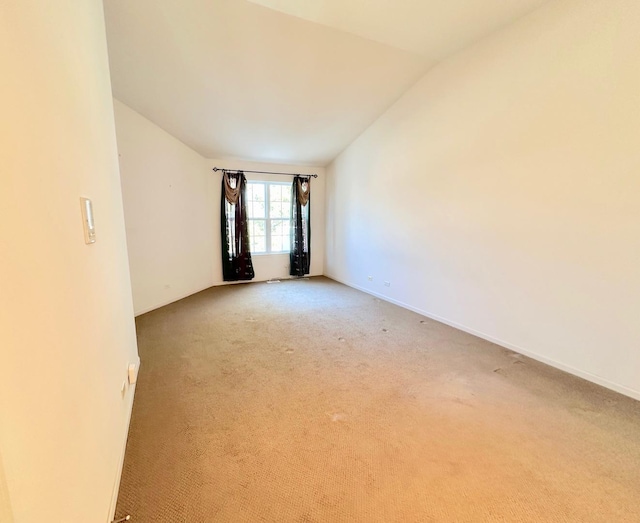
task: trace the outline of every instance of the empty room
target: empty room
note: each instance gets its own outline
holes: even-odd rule
[[[0,504],[0,523],[431,522],[640,522],[640,3],[634,0],[82,0],[0,0]]]

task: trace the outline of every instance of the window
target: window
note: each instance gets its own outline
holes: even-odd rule
[[[290,249],[291,203],[291,184],[279,182],[247,182],[247,211],[251,252],[255,254],[282,253],[288,253]]]

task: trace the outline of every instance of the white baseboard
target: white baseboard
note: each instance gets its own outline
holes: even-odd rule
[[[213,283],[201,288],[197,288],[188,292],[184,294],[180,294],[176,296],[169,298],[151,306],[138,310],[134,311],[134,316],[136,317],[145,314],[154,310],[165,306],[188,297],[216,285],[217,284]]]
[[[417,313],[426,317],[468,333],[548,365],[632,398],[640,401],[640,391],[635,390],[573,367],[562,363],[547,357],[536,352],[519,346],[500,339],[445,318],[405,303],[400,301],[348,282],[329,274],[325,274],[326,277],[363,292]]]
[[[127,391],[130,395],[128,409],[128,413],[125,431],[125,435],[120,454],[116,477],[114,482],[108,518],[109,523],[115,519],[115,513],[122,475],[128,437],[136,388],[135,384],[127,386],[129,387]],[[138,360],[138,373],[140,370],[140,360]]]
[[[188,297],[213,287],[221,286],[265,282],[269,279],[252,279],[254,280],[232,282],[218,281],[212,282],[204,287],[196,289],[161,302],[155,305],[139,310],[134,311],[134,316],[136,317],[181,300]],[[323,274],[313,273],[313,274],[306,275],[310,277],[319,276],[323,276]],[[280,279],[286,281],[287,276],[281,276]]]

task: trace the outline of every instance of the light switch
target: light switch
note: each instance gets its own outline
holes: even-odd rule
[[[80,199],[81,203],[81,207],[83,220],[83,224],[85,239],[85,244],[90,244],[95,243],[96,239],[95,234],[95,227],[92,208],[92,203],[90,199],[81,197]]]

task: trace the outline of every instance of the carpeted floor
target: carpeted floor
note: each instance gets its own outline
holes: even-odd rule
[[[640,522],[640,403],[556,370],[479,339],[324,278],[268,284],[262,283],[213,288],[137,318],[141,365],[116,515],[132,514],[132,523],[269,522]]]

